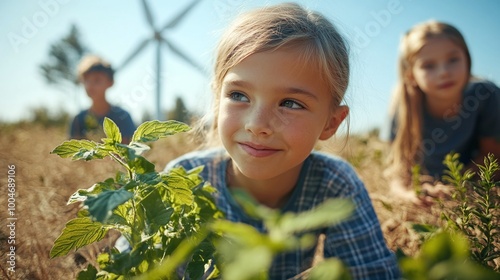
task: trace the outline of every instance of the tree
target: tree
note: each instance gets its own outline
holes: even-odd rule
[[[177,97],[175,103],[175,107],[167,113],[167,119],[170,120],[175,120],[189,124],[192,120],[192,118],[191,114],[186,107],[182,99],[183,98]]]
[[[77,86],[79,82],[76,72],[77,65],[83,56],[88,50],[81,41],[80,37],[80,33],[77,27],[73,24],[70,29],[70,33],[60,40],[51,45],[49,53],[49,58],[47,62],[40,65],[41,73],[49,84],[52,84],[64,88],[65,92],[67,87],[73,88]]]

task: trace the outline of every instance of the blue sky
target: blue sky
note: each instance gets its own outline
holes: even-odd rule
[[[2,56],[0,67],[0,121],[13,121],[30,118],[31,108],[46,107],[54,111],[62,109],[72,114],[91,105],[82,88],[71,91],[63,91],[47,84],[39,72],[39,65],[47,61],[50,45],[67,34],[72,23],[76,24],[81,33],[83,42],[94,52],[106,58],[115,66],[120,65],[141,41],[153,35],[146,21],[140,0],[25,0],[0,2],[0,52]],[[312,0],[296,2],[308,8],[319,11],[333,21],[347,37],[352,49],[352,65],[351,82],[347,96],[347,103],[351,108],[350,130],[355,133],[378,127],[383,127],[387,121],[387,111],[392,89],[396,80],[396,62],[398,45],[401,35],[415,24],[430,19],[441,20],[455,25],[464,35],[471,51],[473,73],[500,84],[500,16],[500,1],[432,0],[384,0],[368,1]],[[210,73],[215,45],[222,31],[238,13],[255,7],[283,2],[267,0],[201,0],[196,6],[175,28],[163,32],[166,37]],[[155,70],[154,66],[156,51],[154,44],[150,44],[122,70],[117,73],[114,86],[108,92],[109,101],[130,111],[135,122],[140,122],[145,111],[155,116]],[[162,98],[161,107],[165,110],[172,107],[177,96],[181,96],[190,110],[204,112],[211,103],[210,76],[201,74],[167,49],[163,47],[162,72]],[[192,1],[148,0],[157,25],[162,26]]]

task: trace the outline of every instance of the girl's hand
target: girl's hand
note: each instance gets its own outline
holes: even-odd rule
[[[452,187],[439,182],[434,183],[434,184],[426,182],[422,184],[422,188],[421,192],[424,196],[428,196],[433,198],[436,199],[449,199],[451,196],[451,189]]]
[[[390,195],[395,199],[409,203],[413,204],[420,207],[424,206],[425,207],[429,207],[434,204],[434,198],[428,195],[426,191],[424,191],[417,195],[417,191],[410,186],[412,185],[403,184],[402,180],[396,179],[390,180]],[[422,186],[423,190],[425,188]]]

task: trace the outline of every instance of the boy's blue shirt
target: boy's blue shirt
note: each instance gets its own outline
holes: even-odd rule
[[[340,158],[314,151],[304,162],[297,184],[288,200],[281,209],[282,212],[301,212],[310,210],[328,199],[335,198],[351,198],[355,205],[355,211],[349,219],[332,227],[312,232],[317,236],[323,232],[326,236],[324,251],[325,258],[338,257],[349,269],[353,279],[400,279],[400,273],[395,256],[387,247],[376,215],[365,187],[351,166]],[[165,169],[167,171],[176,166],[181,166],[188,170],[203,165],[204,169],[200,175],[214,186],[218,191],[215,196],[216,203],[228,220],[250,224],[262,232],[266,231],[263,224],[247,216],[233,198],[227,186],[226,171],[230,158],[223,149],[211,149],[213,150],[191,152],[169,163]],[[279,255],[275,258],[269,273],[270,279],[287,279],[295,276],[310,267],[314,256],[315,247],[304,251],[297,251]]]
[[[76,138],[78,139],[87,138],[87,134],[93,130],[102,131],[102,127],[105,116],[114,121],[119,128],[123,138],[127,138],[130,139],[135,131],[136,127],[129,113],[120,107],[116,106],[111,106],[110,111],[104,116],[96,116],[90,113],[88,109],[82,111],[74,117],[70,127],[69,133],[71,138]],[[89,117],[92,119],[90,125],[88,119]]]

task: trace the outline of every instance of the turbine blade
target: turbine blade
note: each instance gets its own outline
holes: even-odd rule
[[[118,71],[122,69],[134,59],[146,46],[152,39],[146,39],[144,40],[143,40],[125,60],[117,69],[116,67],[116,71]]]
[[[147,4],[146,0],[142,0],[141,2],[144,10],[144,12],[146,16],[147,21],[151,28],[155,31],[156,31],[155,23],[150,9],[149,8],[148,4]]]
[[[201,0],[194,0],[187,6],[175,17],[162,28],[161,31],[163,31],[166,29],[175,27],[189,11],[195,7]]]
[[[170,42],[162,38],[162,42],[164,42],[170,49],[173,52],[181,58],[186,62],[196,69],[202,74],[205,75],[207,74],[204,68],[197,63],[188,56],[185,54],[177,47]]]

